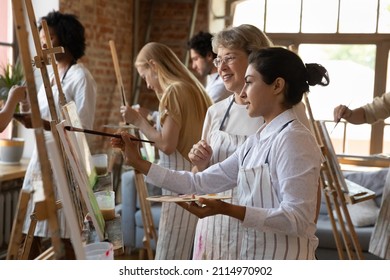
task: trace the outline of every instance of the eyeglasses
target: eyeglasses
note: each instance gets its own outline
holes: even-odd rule
[[[222,58],[220,58],[218,57],[213,60],[213,64],[218,68],[219,67],[224,63],[227,65],[229,65],[233,63],[233,61],[237,58],[233,56],[226,56]]]

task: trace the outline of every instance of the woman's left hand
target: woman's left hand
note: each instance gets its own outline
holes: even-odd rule
[[[199,198],[198,202],[189,202],[191,203],[183,202],[177,202],[178,205],[200,218],[204,218],[210,216],[216,215],[218,214],[222,214],[223,212],[224,207],[226,207],[226,203],[220,200],[214,199]]]

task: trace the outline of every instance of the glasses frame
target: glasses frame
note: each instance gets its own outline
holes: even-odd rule
[[[233,63],[236,58],[236,56],[231,55],[227,55],[223,57],[222,58],[218,57],[213,60],[213,62],[214,66],[218,68],[224,63],[227,65],[231,65]]]

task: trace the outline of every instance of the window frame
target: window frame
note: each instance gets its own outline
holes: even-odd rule
[[[339,29],[339,21],[340,13],[338,13],[337,20],[337,29],[336,33],[304,33],[300,32],[296,33],[266,33],[275,44],[287,46],[293,45],[299,48],[299,44],[368,44],[376,46],[375,61],[375,71],[373,93],[372,97],[380,96],[386,92],[387,73],[390,47],[390,34],[386,33],[378,33],[378,26],[379,12],[377,13],[377,20],[376,33],[365,33],[361,34],[357,33],[338,33]],[[370,154],[382,153],[383,149],[385,121],[380,121],[372,125],[371,124],[370,147]],[[226,11],[230,12],[231,16],[226,19],[226,26],[230,26],[232,23],[234,12],[234,6],[241,0],[226,0]],[[265,13],[264,17],[264,21],[266,21],[267,16]],[[301,27],[302,19],[300,19],[300,31]],[[301,8],[302,4],[303,0],[301,0]]]

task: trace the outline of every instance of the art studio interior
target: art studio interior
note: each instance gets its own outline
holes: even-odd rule
[[[307,259],[328,260],[390,260],[390,176],[387,180],[390,161],[390,0],[82,0],[0,0],[0,260],[61,259],[157,260]],[[294,67],[280,56],[280,62],[267,67],[267,55],[273,56],[272,48],[289,53],[305,67],[305,89],[292,104],[286,98],[294,83],[279,73]],[[314,65],[325,72],[317,87],[310,83],[310,69]],[[276,129],[277,122],[290,113],[296,117],[280,129]],[[314,142],[316,157],[304,155]],[[264,149],[268,149],[269,161],[260,162]],[[305,142],[292,144],[299,136],[306,132]],[[280,140],[290,132],[292,141]],[[277,149],[291,151],[281,155]],[[249,146],[256,142],[256,151]],[[180,181],[184,186],[177,192]]]

